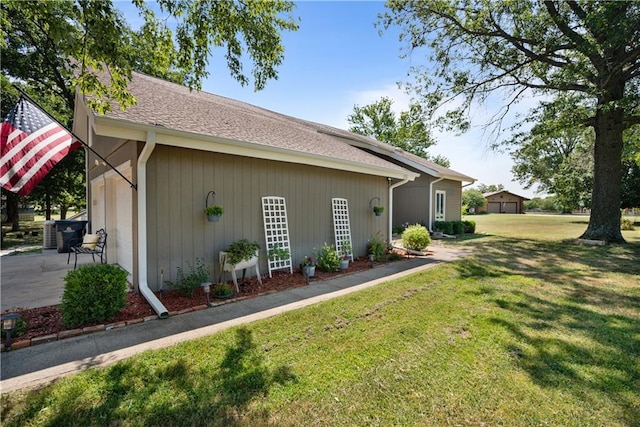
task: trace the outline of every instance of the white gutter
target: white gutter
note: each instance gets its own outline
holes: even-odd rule
[[[401,181],[389,186],[389,202],[388,229],[388,233],[389,243],[391,243],[392,235],[392,231],[393,209],[393,190],[398,187],[405,184],[411,180],[413,180],[407,177]]]
[[[441,181],[445,179],[446,178],[442,177],[436,180],[435,180],[430,183],[429,192],[429,207],[430,205],[429,214],[429,221],[428,228],[430,232],[433,232],[433,226],[432,228],[433,218],[434,207],[433,204],[433,185],[436,183]]]
[[[138,286],[141,293],[149,303],[161,319],[168,318],[169,314],[167,309],[158,299],[148,286],[147,277],[147,229],[146,182],[146,168],[147,162],[156,145],[156,133],[153,131],[148,131],[146,138],[146,142],[139,157],[137,165],[138,227]]]

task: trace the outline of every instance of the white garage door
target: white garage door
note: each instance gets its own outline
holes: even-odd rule
[[[513,214],[517,213],[517,203],[515,202],[506,202],[505,201],[503,211],[504,209],[504,213],[508,213]]]
[[[499,202],[489,202],[488,205],[488,212],[491,213],[500,213],[501,211],[501,203]]]

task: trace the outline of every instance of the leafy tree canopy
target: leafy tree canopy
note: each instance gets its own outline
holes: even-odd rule
[[[349,131],[372,137],[379,141],[384,142],[439,164],[445,167],[451,166],[449,160],[441,156],[430,156],[426,150],[437,142],[431,136],[428,126],[428,118],[419,104],[410,104],[409,111],[402,111],[398,118],[392,110],[393,100],[387,97],[383,97],[378,101],[362,107],[355,105],[353,114],[349,115],[347,120],[351,126]]]
[[[562,94],[552,101],[544,103],[534,110],[526,121],[534,123],[530,130],[516,133],[505,144],[511,151],[511,156],[514,161],[512,171],[516,179],[527,188],[539,183],[539,190],[557,195],[557,202],[565,212],[571,212],[573,209],[590,206],[593,183],[593,157],[594,135],[592,129],[586,126],[582,118],[588,116],[578,96],[568,94]]]
[[[636,1],[550,1],[518,0],[512,1],[472,0],[388,0],[389,12],[380,19],[383,26],[399,25],[402,29],[401,39],[407,43],[410,56],[426,52],[429,65],[412,67],[411,73],[416,79],[408,84],[414,90],[429,113],[433,114],[442,106],[458,105],[443,116],[445,123],[464,130],[469,126],[468,113],[473,103],[488,101],[490,96],[503,100],[503,109],[497,120],[527,91],[549,96],[564,92],[580,94],[590,114],[582,122],[594,129],[594,170],[590,222],[582,238],[619,242],[624,242],[620,229],[620,214],[623,138],[623,131],[640,122],[640,3]]]
[[[296,31],[298,26],[290,14],[294,6],[292,2],[277,0],[266,2],[251,1],[175,0],[159,0],[155,3],[162,16],[157,17],[151,4],[141,0],[133,1],[143,22],[139,29],[133,30],[112,1],[21,1],[5,0],[0,11],[0,60],[2,72],[2,118],[14,104],[19,96],[9,82],[20,87],[61,123],[71,128],[76,88],[89,97],[91,106],[101,113],[111,109],[112,102],[124,108],[135,104],[135,100],[126,89],[133,70],[199,89],[202,80],[208,76],[207,66],[211,55],[221,52],[225,56],[230,74],[243,85],[249,84],[250,77],[243,67],[248,56],[252,62],[251,74],[256,90],[262,89],[268,80],[277,78],[276,67],[283,61],[284,49],[281,42],[280,31]],[[85,197],[83,150],[77,150],[58,163],[29,196],[30,202],[45,205],[48,215],[51,204],[60,204],[64,210],[72,205],[83,206]],[[18,196],[10,195],[9,200],[17,207]],[[109,74],[110,85],[98,77]],[[17,229],[17,215],[12,222]]]
[[[486,185],[488,184],[479,183],[478,185],[477,183],[477,188],[480,192],[482,194],[491,193],[504,190],[505,188],[503,184],[492,184]]]
[[[462,192],[462,204],[468,208],[474,208],[476,209],[484,205],[486,201],[481,191],[477,189],[467,189]]]
[[[156,5],[164,17],[158,18],[148,3],[142,0],[133,0],[144,22],[138,30],[131,29],[122,14],[111,1],[4,1],[0,16],[2,37],[1,45],[3,74],[28,83],[35,91],[52,92],[72,106],[76,87],[92,99],[92,107],[101,112],[109,111],[112,100],[123,108],[136,104],[135,100],[126,88],[133,69],[199,89],[202,80],[208,76],[207,66],[210,58],[220,48],[224,53],[231,75],[244,86],[250,80],[242,65],[246,52],[253,62],[252,75],[256,90],[262,89],[268,80],[277,78],[276,68],[284,59],[284,48],[281,43],[280,30],[297,30],[298,26],[290,14],[294,6],[292,2],[277,0],[266,2],[251,1],[179,0],[157,0]],[[102,73],[108,73],[110,80],[109,86],[98,78]]]

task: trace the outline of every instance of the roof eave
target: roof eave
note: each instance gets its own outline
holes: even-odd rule
[[[396,179],[413,181],[419,174],[403,169],[395,169],[335,158],[248,142],[170,129],[160,125],[136,123],[103,116],[95,116],[94,131],[97,135],[130,140],[145,141],[147,133],[151,131],[156,133],[157,144],[173,146],[270,160],[311,165]]]
[[[366,149],[389,157],[408,166],[437,178],[442,178],[456,181],[473,183],[478,180],[474,178],[459,174],[449,174],[441,172],[414,161],[403,156],[394,149],[387,149],[387,148],[372,144],[368,144],[365,142],[357,141],[354,139],[349,139],[351,145]]]

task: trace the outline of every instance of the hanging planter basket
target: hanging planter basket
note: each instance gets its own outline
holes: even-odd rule
[[[205,214],[209,222],[218,222],[220,218],[224,211],[222,207],[214,204],[210,206],[208,200],[209,200],[209,196],[213,195],[213,201],[215,201],[215,192],[210,191],[207,196],[205,204]]]

